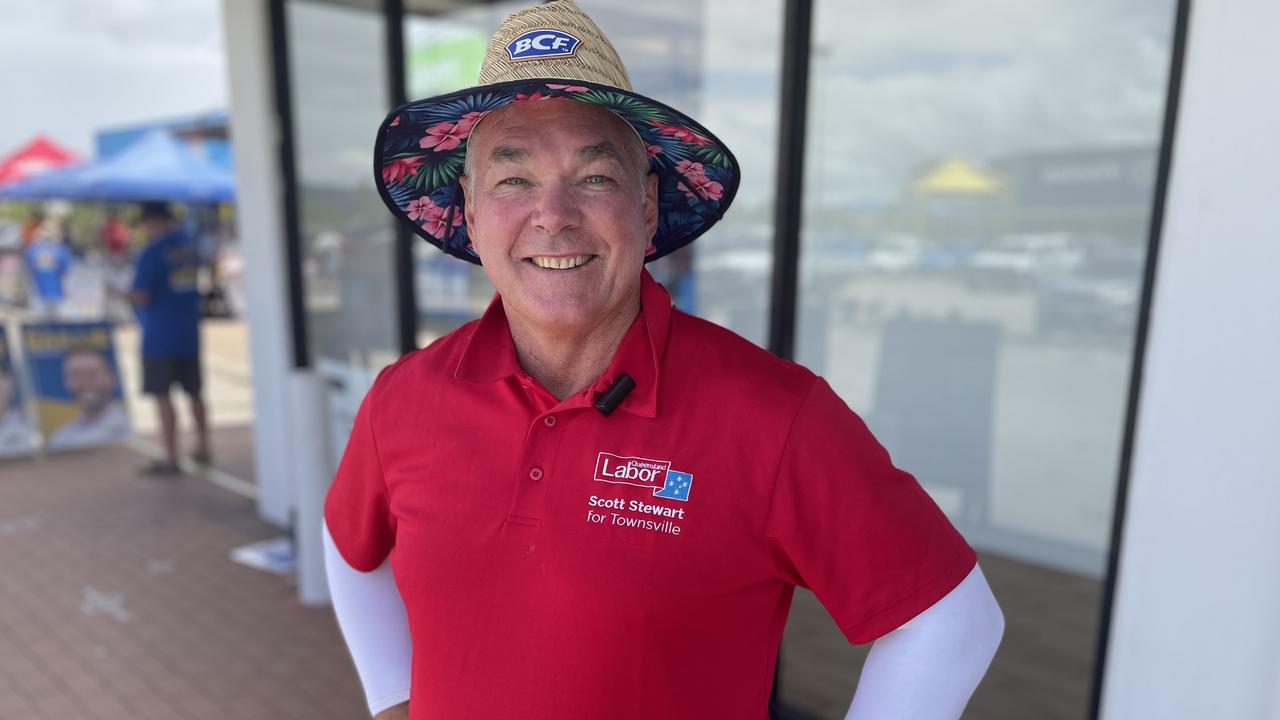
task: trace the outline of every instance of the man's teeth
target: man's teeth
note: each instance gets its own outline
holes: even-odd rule
[[[581,256],[563,257],[547,257],[535,256],[530,258],[533,263],[541,268],[562,270],[567,269],[571,269],[582,265],[589,261],[592,257],[591,255],[579,255]]]

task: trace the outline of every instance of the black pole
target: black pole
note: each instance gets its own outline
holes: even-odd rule
[[[1089,718],[1096,720],[1100,714],[1123,532],[1124,528],[1146,348],[1147,344],[1163,221],[1165,215],[1168,184],[1173,155],[1191,1],[1179,0],[1177,7],[1161,143],[1149,230],[1148,245],[1136,326],[1126,413],[1109,545],[1106,576],[1103,590],[1090,703]]]
[[[802,205],[809,68],[811,50],[812,0],[787,0],[784,9],[780,111],[775,204],[773,270],[771,287],[768,349],[778,357],[792,359],[794,351]],[[783,672],[782,653],[778,654],[769,705],[769,717],[780,720],[786,717],[780,697],[780,678]]]
[[[774,250],[768,349],[780,358],[791,359],[794,351],[798,273],[802,208],[809,66],[811,38],[812,0],[787,0],[784,12],[782,79],[778,150],[774,234],[775,239]]]
[[[281,178],[288,302],[294,368],[305,369],[311,365],[310,351],[307,340],[307,319],[303,295],[302,254],[297,192],[296,168],[294,155],[291,92],[285,0],[270,0],[269,11],[275,101],[278,124],[278,147]]]
[[[393,219],[394,265],[399,347],[401,355],[417,349],[417,317],[413,249],[413,237],[402,222]],[[386,46],[389,110],[404,104],[407,100],[404,42],[404,9],[402,0],[384,0],[383,6],[386,31]]]

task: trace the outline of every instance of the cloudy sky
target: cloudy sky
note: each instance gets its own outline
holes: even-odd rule
[[[96,129],[226,107],[227,95],[219,0],[37,0],[7,4],[0,30],[0,154],[5,154],[40,131],[78,152],[90,155]]]

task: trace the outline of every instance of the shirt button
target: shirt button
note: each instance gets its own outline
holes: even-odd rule
[[[549,415],[544,418],[544,424],[548,427],[554,427],[556,423],[556,419],[554,415]]]
[[[543,476],[543,470],[539,467],[533,467],[529,472],[529,478],[534,481],[539,481]]]

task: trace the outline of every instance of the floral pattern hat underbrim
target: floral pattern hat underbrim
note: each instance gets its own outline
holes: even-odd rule
[[[725,145],[708,130],[684,114],[652,99],[618,88],[585,81],[542,78],[511,81],[476,87],[406,104],[391,113],[380,128],[375,149],[376,180],[380,194],[393,213],[412,225],[418,235],[450,254],[477,264],[481,261],[471,245],[464,217],[464,198],[459,179],[463,171],[467,139],[474,125],[488,113],[515,103],[561,98],[603,106],[628,123],[647,146],[651,170],[658,175],[659,222],[646,257],[646,262],[662,257],[689,243],[708,230],[727,210],[738,188],[741,173],[737,161]]]

